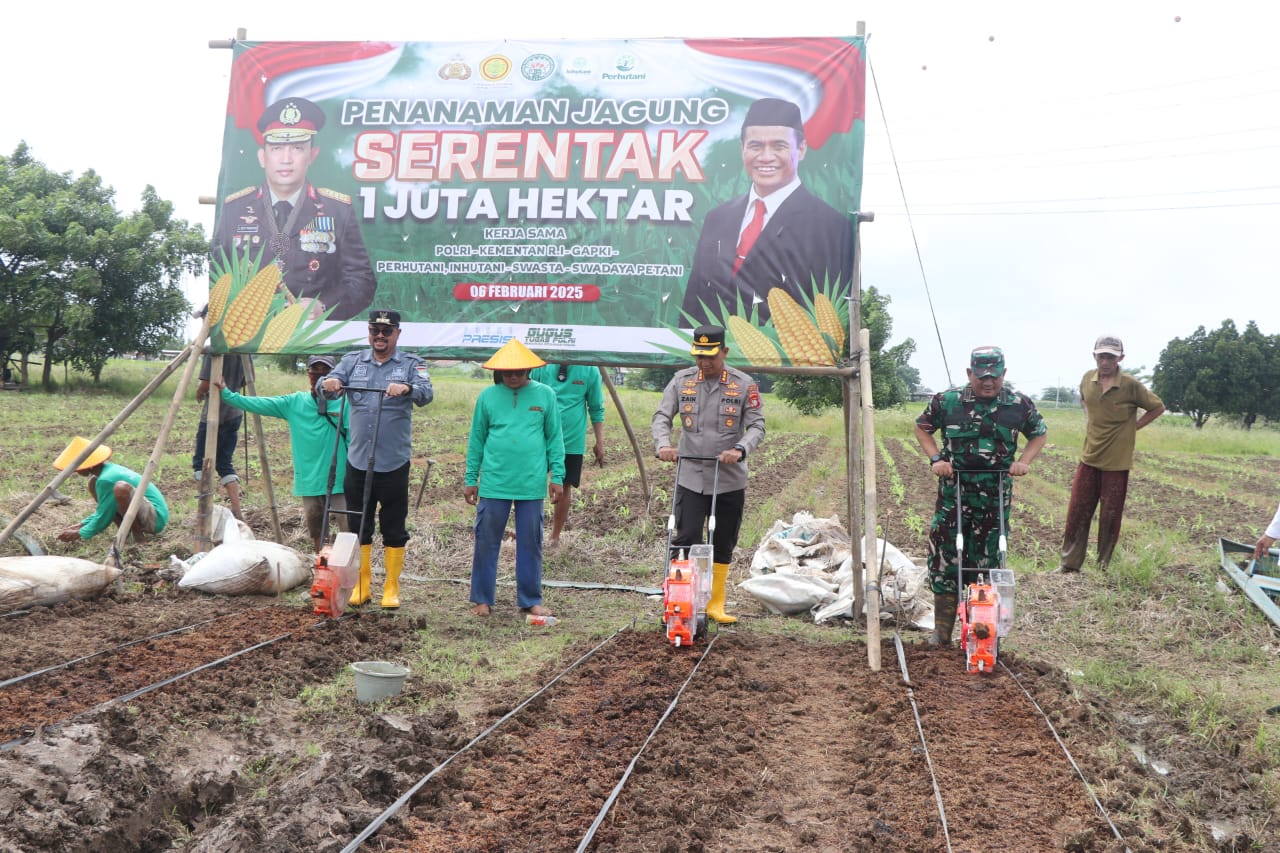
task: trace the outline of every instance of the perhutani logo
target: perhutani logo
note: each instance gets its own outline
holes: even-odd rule
[[[549,345],[561,347],[576,347],[576,338],[572,327],[555,327],[541,328],[533,327],[528,330],[526,344],[531,345]]]
[[[494,54],[481,60],[479,68],[481,76],[487,81],[496,82],[506,78],[512,70],[512,61],[506,56],[499,54]]]
[[[614,66],[617,73],[605,71],[601,75],[601,79],[607,81],[631,81],[644,80],[648,78],[646,74],[635,70],[638,64],[637,58],[630,54],[621,54],[615,61]]]
[[[572,59],[564,69],[563,72],[566,76],[588,76],[592,74],[593,68],[591,61],[586,56],[577,56]]]
[[[532,82],[544,81],[553,75],[556,69],[556,62],[552,57],[544,53],[529,55],[521,64],[521,73],[524,78]]]

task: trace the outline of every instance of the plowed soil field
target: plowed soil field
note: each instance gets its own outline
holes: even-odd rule
[[[510,552],[504,556],[497,609],[485,619],[466,611],[471,529],[461,498],[462,455],[439,451],[417,510],[399,611],[378,608],[381,571],[375,567],[374,603],[335,621],[313,615],[303,588],[278,596],[217,597],[177,590],[166,558],[190,555],[190,523],[181,519],[155,542],[127,549],[123,582],[94,599],[36,607],[0,619],[0,851],[560,851],[1035,851],[1280,850],[1280,819],[1247,749],[1250,731],[1205,744],[1174,709],[1118,704],[1082,690],[1056,662],[1056,646],[1107,642],[1107,638],[1064,634],[1058,620],[1094,575],[1053,576],[1062,510],[1041,510],[1036,489],[1062,489],[1075,466],[1072,450],[1051,448],[1019,490],[1010,538],[1042,567],[1019,578],[1019,620],[994,673],[967,675],[959,651],[928,649],[921,631],[885,624],[878,672],[869,667],[865,634],[856,623],[817,629],[800,617],[772,617],[743,593],[730,594],[740,621],[683,650],[667,645],[658,629],[659,603],[643,589],[659,584],[667,496],[661,483],[648,503],[620,438],[605,468],[588,470],[560,550],[548,554],[544,578],[578,584],[547,587],[546,599],[561,621],[551,629],[527,626],[514,609]],[[1236,489],[1224,482],[1236,466],[1144,454],[1135,473],[1127,525],[1182,527],[1204,551],[1204,560],[1167,566],[1169,572],[1215,574],[1217,534],[1247,536],[1273,497],[1241,498],[1280,478],[1280,464],[1263,459]],[[809,474],[816,458],[841,459],[842,449],[813,434],[775,433],[753,460],[749,504],[782,519],[801,509],[843,515],[844,478]],[[907,436],[885,435],[879,475],[882,526],[889,540],[921,560],[935,484]],[[412,669],[401,693],[370,704],[355,701],[350,663],[363,660],[400,661]],[[53,532],[90,509],[79,481],[68,482],[71,504],[41,507],[26,529]],[[272,529],[259,484],[248,480],[248,520],[260,539]],[[29,489],[4,496],[0,511],[12,518],[39,491],[47,472],[34,472]],[[299,513],[281,500],[288,544],[307,551]],[[1242,643],[1276,644],[1267,627],[1243,619]],[[1196,530],[1192,507],[1209,501],[1215,523]],[[732,578],[745,579],[753,543],[743,541]],[[283,430],[267,433],[273,454],[287,460]],[[431,429],[465,433],[465,424],[434,421]],[[410,479],[416,491],[426,464],[421,456]],[[172,443],[180,467],[186,439]]]

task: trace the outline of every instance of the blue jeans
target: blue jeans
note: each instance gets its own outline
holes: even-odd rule
[[[218,424],[218,443],[215,461],[215,469],[220,478],[236,475],[234,456],[237,444],[239,429],[243,419],[243,415]],[[207,421],[202,418],[199,422],[196,435],[195,449],[192,461],[194,471],[198,474],[202,470],[205,452]]]
[[[516,500],[480,497],[478,502],[474,530],[475,536],[470,599],[471,603],[495,606],[497,574],[500,549],[508,518],[514,508],[516,535],[516,568],[517,606],[522,609],[540,605],[542,600],[542,553],[544,506],[544,500]]]

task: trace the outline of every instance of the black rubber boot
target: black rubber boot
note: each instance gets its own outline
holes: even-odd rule
[[[941,647],[949,647],[957,613],[958,597],[955,593],[934,593],[935,629],[928,641],[930,646]]]

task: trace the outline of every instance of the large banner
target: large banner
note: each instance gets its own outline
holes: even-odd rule
[[[315,353],[366,345],[370,309],[396,310],[403,326],[399,345],[435,358],[484,359],[513,335],[547,359],[606,364],[686,364],[693,329],[707,324],[727,327],[732,363],[758,365],[833,365],[847,349],[845,334],[854,261],[852,213],[859,208],[864,137],[865,64],[862,37],[805,39],[395,43],[238,42],[234,49],[212,257],[209,308],[214,351]]]

